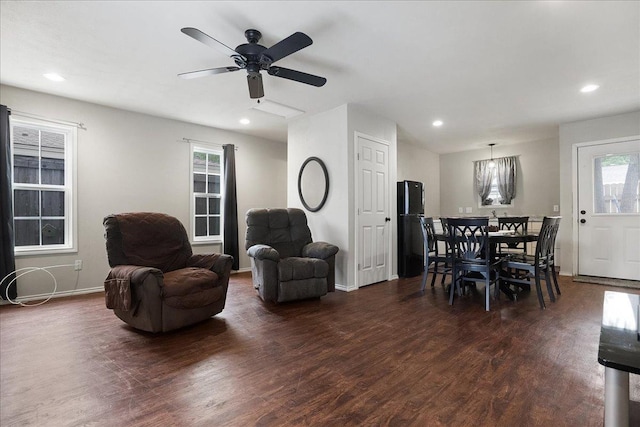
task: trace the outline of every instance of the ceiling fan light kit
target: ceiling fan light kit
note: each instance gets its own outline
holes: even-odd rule
[[[296,32],[267,49],[258,43],[262,36],[258,30],[252,29],[245,30],[245,36],[248,42],[240,45],[233,49],[195,28],[187,27],[180,29],[183,33],[202,43],[214,48],[231,57],[237,66],[221,67],[208,69],[178,74],[182,78],[187,79],[236,71],[244,68],[247,72],[247,79],[250,96],[253,100],[264,97],[264,92],[261,71],[266,71],[270,75],[295,81],[318,87],[323,86],[326,82],[326,78],[282,67],[272,66],[273,63],[302,49],[312,44],[312,39],[304,33]]]

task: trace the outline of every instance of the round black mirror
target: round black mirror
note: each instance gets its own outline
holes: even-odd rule
[[[321,209],[325,203],[328,195],[329,187],[329,179],[326,167],[322,160],[316,157],[309,157],[302,165],[299,172],[298,181],[298,190],[300,199],[304,207],[311,212],[315,212]]]

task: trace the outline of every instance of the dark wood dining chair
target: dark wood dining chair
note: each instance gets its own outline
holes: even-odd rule
[[[490,311],[490,285],[495,284],[495,299],[499,298],[500,275],[498,271],[501,264],[500,259],[495,258],[490,246],[488,232],[488,218],[449,218],[447,221],[449,237],[449,242],[452,252],[452,283],[450,289],[449,304],[452,305],[456,289],[461,296],[466,283],[483,281],[485,285],[485,310]]]
[[[499,230],[506,230],[513,231],[520,234],[527,234],[529,218],[528,216],[521,216],[517,217],[498,217],[498,224]],[[520,242],[518,243],[500,243],[498,246],[498,250],[499,254],[516,253],[527,253],[527,242]]]
[[[437,274],[441,275],[440,285],[444,286],[446,277],[452,275],[452,262],[451,249],[449,245],[448,232],[447,218],[443,217],[440,217],[440,221],[442,232],[438,234],[435,230],[435,224],[434,227],[434,235],[439,255],[434,261],[433,271],[434,271],[431,282],[431,286],[434,286]]]
[[[557,294],[561,296],[561,292],[559,287],[555,265],[555,244],[558,231],[560,225],[561,217],[557,215],[557,221],[555,225],[556,229],[554,231],[552,235],[552,240],[549,248],[550,252],[549,257],[549,266],[550,272],[552,276]]]
[[[539,303],[542,309],[546,308],[541,286],[541,280],[545,280],[546,285],[550,300],[554,303],[556,299],[552,288],[551,281],[554,252],[553,248],[560,222],[561,217],[545,217],[539,233],[534,255],[520,254],[510,254],[502,259],[502,275],[501,279],[504,283],[511,284],[523,284],[528,285],[532,279],[534,280]],[[559,286],[555,288],[559,292]],[[515,275],[511,272],[515,270]]]
[[[451,274],[450,259],[447,255],[446,250],[443,255],[439,249],[438,242],[439,242],[432,217],[421,217],[420,220],[424,243],[424,249],[425,257],[424,270],[422,280],[421,290],[425,291],[428,273],[432,273],[431,286],[433,288],[437,274],[442,274],[442,279],[441,283],[444,284],[444,278],[447,274]]]

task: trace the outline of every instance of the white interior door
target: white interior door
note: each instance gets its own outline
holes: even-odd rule
[[[357,135],[358,206],[358,215],[357,219],[358,241],[357,259],[358,259],[357,283],[359,287],[389,279],[390,228],[389,197],[389,146],[362,135]]]
[[[621,142],[578,147],[578,274],[583,275],[632,280],[640,280],[640,228],[639,175],[640,139]]]

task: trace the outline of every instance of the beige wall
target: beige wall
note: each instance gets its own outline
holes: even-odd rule
[[[234,143],[238,149],[236,156],[240,258],[240,269],[250,269],[250,262],[244,250],[244,241],[246,230],[244,215],[249,208],[286,204],[287,166],[286,144],[213,128],[126,111],[7,86],[0,86],[0,102],[16,111],[21,111],[49,118],[84,123],[86,130],[78,129],[77,201],[78,205],[78,252],[64,255],[20,256],[16,259],[17,268],[73,263],[77,259],[83,260],[83,270],[76,274],[72,268],[56,269],[55,274],[58,281],[58,292],[62,294],[101,288],[109,268],[105,250],[102,221],[104,216],[111,213],[135,211],[159,211],[175,216],[189,228],[190,204],[189,184],[190,146],[181,138],[189,138],[221,144]],[[18,281],[19,297],[47,294],[52,288],[51,280],[44,273],[35,273]],[[220,252],[220,245],[194,246],[194,253]]]
[[[573,156],[576,144],[602,141],[640,135],[640,111],[633,112],[589,120],[567,123],[560,126],[559,135],[560,180],[561,213],[563,217],[563,221],[559,230],[558,239],[561,248],[560,255],[562,274],[569,275],[577,275],[577,252],[574,247],[574,225],[576,221],[573,217],[574,213],[574,192],[576,188],[574,183],[577,175],[573,161]]]
[[[397,179],[397,127],[396,123],[386,118],[374,115],[357,105],[348,104],[348,137],[347,144],[350,163],[349,186],[349,209],[351,213],[349,217],[350,243],[352,250],[352,273],[350,277],[356,278],[357,255],[354,249],[360,244],[356,240],[356,216],[358,205],[356,198],[356,175],[358,171],[355,163],[357,138],[356,133],[389,143],[389,204],[391,216],[391,230],[390,234],[391,244],[391,278],[397,277],[397,237],[396,188],[394,184]]]
[[[349,260],[348,195],[346,186],[349,170],[346,150],[347,128],[347,106],[343,105],[334,109],[311,116],[306,116],[290,124],[288,128],[288,194],[286,207],[296,207],[304,210],[311,230],[314,241],[324,241],[337,245],[340,249],[336,257],[336,283],[339,287],[346,287],[348,283]],[[325,164],[329,177],[329,191],[325,205],[318,212],[309,212],[303,206],[299,198],[297,183],[300,167],[307,158],[314,156],[320,158]]]
[[[396,160],[397,143],[396,124],[390,120],[374,116],[355,105],[345,104],[329,111],[310,116],[306,116],[289,124],[288,132],[288,202],[291,207],[302,207],[297,190],[297,179],[300,166],[307,157],[314,156],[321,158],[327,166],[330,182],[330,190],[326,205],[316,213],[306,212],[308,220],[314,239],[327,241],[340,247],[336,261],[336,285],[338,289],[349,290],[357,289],[355,226],[355,212],[356,206],[354,184],[355,165],[354,158],[355,132],[359,132],[389,143],[390,184],[390,201],[395,200]],[[394,222],[391,227],[391,235],[392,276],[395,272],[395,233],[396,227]],[[395,218],[395,201],[389,205]]]
[[[510,145],[495,146],[493,150],[494,157],[518,156],[516,195],[511,208],[495,208],[498,215],[527,215],[537,217],[554,214],[553,207],[560,204],[560,185],[558,144],[558,139],[555,139]],[[473,161],[490,158],[489,146],[487,149],[467,151],[440,155],[440,204],[442,216],[460,216],[459,207],[464,209],[463,215],[491,215],[492,208],[479,208],[479,199],[474,190]],[[472,214],[466,212],[467,206],[472,208]]]
[[[440,156],[437,154],[413,144],[398,140],[398,152],[397,181],[410,180],[424,183],[425,201],[425,216],[439,217],[441,209],[440,202]]]
[[[354,201],[352,196],[353,176],[353,133],[357,131],[392,142],[392,181],[407,179],[425,182],[426,214],[433,216],[459,215],[458,208],[472,207],[472,215],[490,215],[491,209],[478,208],[478,200],[473,189],[473,161],[488,158],[489,149],[439,155],[407,142],[399,141],[395,151],[396,131],[395,124],[369,115],[355,106],[348,105],[291,124],[289,137],[303,142],[295,149],[286,144],[213,128],[131,112],[1,85],[0,102],[15,110],[61,120],[84,123],[87,129],[78,131],[78,252],[64,255],[24,256],[17,257],[17,268],[73,263],[75,259],[83,259],[84,269],[76,274],[72,268],[57,270],[58,292],[62,294],[101,288],[108,269],[104,247],[102,218],[109,213],[140,210],[161,211],[176,216],[188,227],[189,221],[189,145],[181,140],[187,138],[236,145],[240,254],[240,269],[250,269],[250,262],[243,248],[246,229],[244,214],[251,207],[298,206],[297,177],[299,166],[306,157],[315,155],[326,160],[332,186],[326,208],[309,217],[314,237],[335,241],[344,248],[340,265],[345,287],[353,286],[354,245],[353,218]],[[572,150],[574,144],[636,135],[640,135],[640,111],[561,125],[559,141],[555,139],[494,147],[494,157],[517,155],[519,160],[517,195],[512,208],[498,208],[498,214],[541,216],[554,214],[552,205],[560,205],[560,213],[564,218],[558,239],[563,274],[573,274],[572,210],[573,188]],[[19,284],[19,296],[46,295],[53,285],[45,274],[22,278]],[[220,251],[219,245],[194,246],[194,252]],[[316,215],[330,213],[332,222],[314,221]],[[392,270],[396,271],[394,230]],[[395,186],[391,185],[390,196],[395,201]]]

